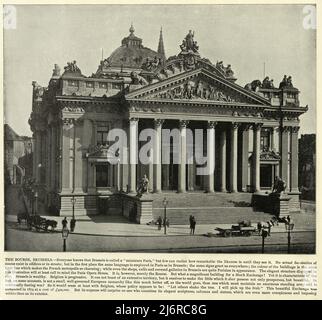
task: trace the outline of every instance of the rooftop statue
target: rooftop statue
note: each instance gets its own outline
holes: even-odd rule
[[[268,76],[266,76],[263,81],[262,84],[262,88],[265,88],[270,89],[275,88],[273,82],[275,80],[271,79],[271,81]]]
[[[198,52],[199,46],[198,46],[196,41],[194,41],[194,32],[193,34],[191,30],[189,30],[189,33],[188,33],[180,46],[180,48],[182,51],[183,52],[193,52],[198,54]]]
[[[59,68],[58,64],[54,64],[54,67],[52,76],[60,76],[60,66]]]
[[[219,61],[219,63],[217,60],[216,67],[216,68],[220,70],[226,77],[233,77],[234,75],[234,73],[232,69],[231,70],[231,65],[229,64],[225,67],[223,63],[223,61]]]
[[[280,83],[279,87],[280,89],[285,88],[293,88],[292,79],[292,77],[290,76],[287,77],[287,75],[284,75],[283,79]]]
[[[65,72],[70,72],[74,73],[78,72],[81,73],[81,71],[76,64],[76,61],[75,60],[71,62],[67,62],[67,66],[64,67]]]

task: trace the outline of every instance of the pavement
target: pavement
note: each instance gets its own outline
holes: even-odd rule
[[[76,216],[76,222],[77,220],[74,234],[112,236],[151,236],[158,237],[164,235],[164,227],[160,231],[156,225],[151,225],[131,223],[123,216],[100,216]],[[295,224],[294,231],[315,231],[315,215],[309,214],[293,214],[292,218]],[[197,224],[196,226],[195,235],[204,235],[210,233],[217,234],[216,228],[230,228],[232,224]],[[188,224],[186,225],[171,225],[166,231],[167,235],[172,236],[183,236],[190,235],[190,229]],[[283,223],[279,223],[279,225],[272,226],[271,233],[285,233],[285,226]],[[41,216],[48,219],[57,221],[57,231],[61,230],[63,217]],[[17,222],[16,216],[12,215],[6,215],[6,222]],[[255,227],[260,220],[261,221],[259,212],[258,221],[252,221]],[[70,222],[70,217],[66,219]]]

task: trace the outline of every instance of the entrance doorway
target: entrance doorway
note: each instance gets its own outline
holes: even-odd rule
[[[261,189],[271,189],[273,183],[274,171],[274,166],[270,164],[261,164],[260,167],[260,185]]]

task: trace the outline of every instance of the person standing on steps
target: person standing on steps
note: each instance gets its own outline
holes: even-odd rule
[[[194,216],[192,216],[190,226],[190,234],[193,235],[194,235],[195,232],[196,220]]]

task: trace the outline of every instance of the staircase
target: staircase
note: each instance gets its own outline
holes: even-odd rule
[[[252,195],[251,193],[209,193],[196,192],[179,194],[181,193],[170,193],[153,194],[153,217],[155,221],[159,216],[164,217],[164,211],[163,200],[165,197],[168,201],[167,210],[167,218],[169,219],[170,225],[183,224],[189,224],[189,216],[192,215],[195,217],[198,224],[228,224],[237,223],[242,220],[249,220],[254,223],[261,221],[266,221],[272,219],[271,215],[260,211],[256,211],[251,207]]]

